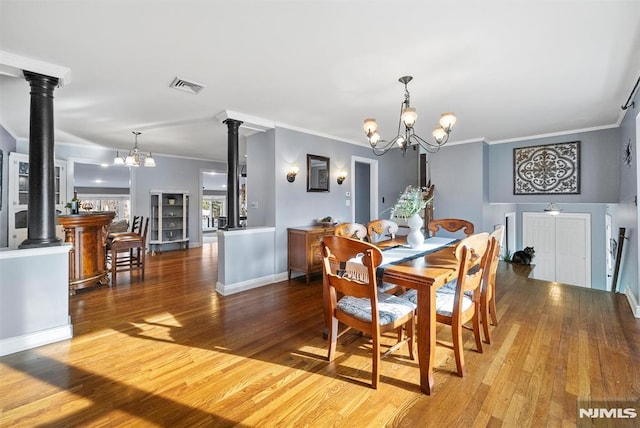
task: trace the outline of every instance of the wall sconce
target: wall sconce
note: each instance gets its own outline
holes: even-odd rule
[[[286,176],[287,177],[287,181],[290,182],[290,183],[295,181],[296,176],[299,171],[299,167],[298,166],[294,164],[293,166],[292,164]]]
[[[347,177],[347,173],[345,170],[341,170],[337,178],[337,183],[340,185],[342,185],[344,181]]]
[[[554,203],[550,203],[544,210],[544,212],[550,215],[555,216],[561,213],[562,210]]]

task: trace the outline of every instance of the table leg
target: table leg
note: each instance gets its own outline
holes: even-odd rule
[[[433,365],[435,357],[436,339],[435,287],[426,286],[418,287],[418,354],[420,373],[420,387],[423,392],[430,395],[434,388]]]

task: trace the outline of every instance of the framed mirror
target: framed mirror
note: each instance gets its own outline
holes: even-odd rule
[[[327,157],[307,154],[307,192],[329,192],[330,163],[330,159]]]

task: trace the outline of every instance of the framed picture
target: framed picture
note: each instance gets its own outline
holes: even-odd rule
[[[580,141],[572,142],[525,147],[513,149],[513,195],[550,194],[580,194]]]
[[[330,159],[327,157],[307,154],[307,192],[329,192],[330,163]]]

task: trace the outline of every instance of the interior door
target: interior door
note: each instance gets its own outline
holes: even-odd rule
[[[544,213],[535,213],[525,212],[523,215],[523,247],[533,247],[535,251],[535,255],[532,263],[536,265],[531,276],[534,278],[549,281],[555,281],[556,258],[555,257],[555,224],[554,217]]]
[[[591,255],[590,240],[590,214],[561,214],[555,218],[556,226],[556,281],[562,283],[576,285],[584,287],[591,287],[590,260]]]
[[[551,216],[545,213],[523,213],[523,246],[533,246],[535,250],[533,278],[549,281],[553,281],[585,287],[591,287],[591,254],[590,213],[562,213],[556,216]]]

